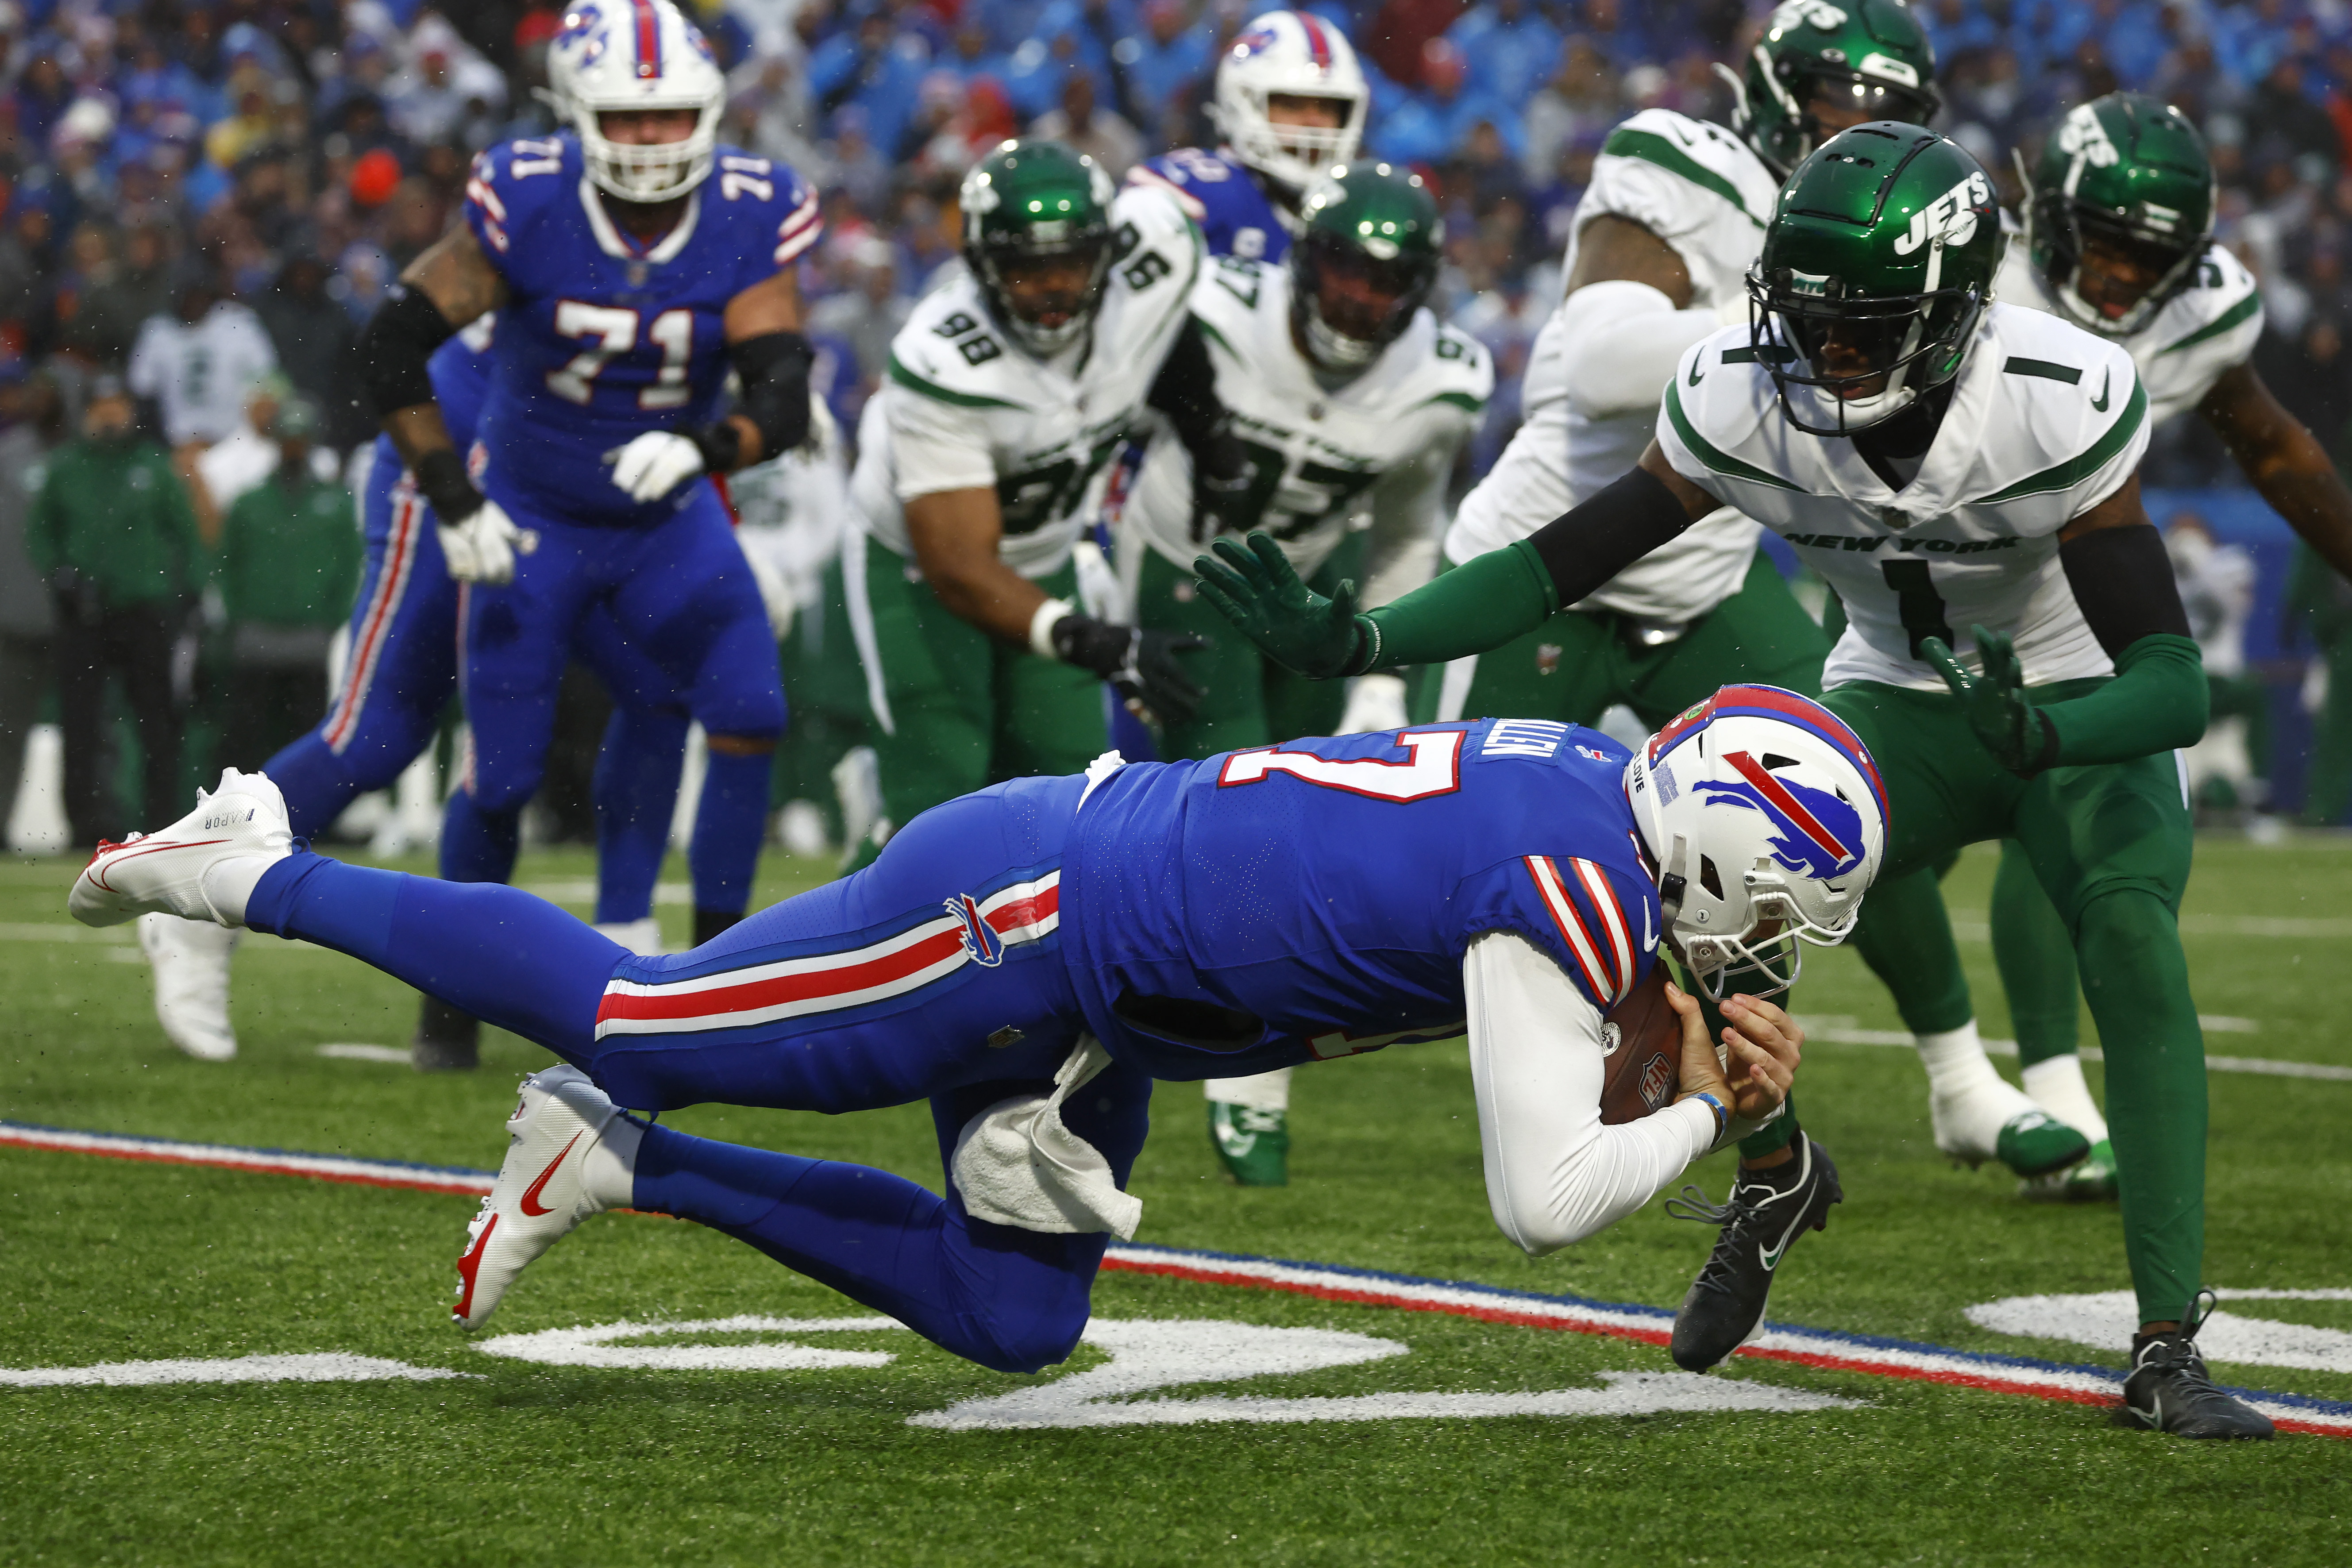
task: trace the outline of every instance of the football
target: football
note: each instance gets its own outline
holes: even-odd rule
[[[1662,963],[1654,965],[1647,980],[1604,1020],[1601,1038],[1606,1062],[1601,1114],[1603,1124],[1617,1125],[1638,1120],[1672,1102],[1679,1085],[1680,1020],[1666,1000],[1667,967]]]

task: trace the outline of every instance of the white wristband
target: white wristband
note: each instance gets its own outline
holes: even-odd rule
[[[1074,613],[1073,605],[1066,600],[1048,598],[1034,613],[1029,630],[1029,645],[1039,657],[1051,659],[1058,657],[1052,639],[1052,630],[1061,620]]]

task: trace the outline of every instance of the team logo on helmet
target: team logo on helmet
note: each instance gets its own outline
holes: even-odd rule
[[[1799,25],[1809,25],[1825,31],[1843,26],[1848,19],[1848,12],[1824,0],[1786,0],[1774,10],[1766,29],[1771,32],[1784,31]]]
[[[968,957],[977,964],[992,967],[1001,964],[1004,957],[1005,944],[1002,937],[981,912],[978,904],[969,894],[944,900],[944,907],[950,916],[961,921],[961,939]]]
[[[2072,110],[2058,129],[2056,139],[2060,152],[2070,157],[2077,157],[2095,167],[2111,167],[2120,160],[2120,153],[2107,134],[2094,107],[2084,103]]]
[[[1979,221],[1978,208],[1992,204],[1992,193],[1988,177],[1980,171],[1974,171],[1913,216],[1908,231],[1895,239],[1893,247],[1898,255],[1910,255],[1931,237],[1948,246],[1965,246],[1975,235]]]
[[[1738,781],[1702,781],[1696,786],[1707,803],[1761,812],[1778,829],[1769,843],[1775,858],[1784,868],[1825,880],[1846,875],[1860,866],[1864,855],[1860,812],[1835,794],[1777,777],[1747,752],[1724,752],[1722,760],[1741,775]]]
[[[607,47],[608,32],[605,19],[598,6],[592,3],[573,6],[564,14],[554,47],[568,53],[576,53],[576,64],[584,68],[602,58]]]

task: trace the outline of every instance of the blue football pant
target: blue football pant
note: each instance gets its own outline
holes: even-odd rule
[[[299,853],[269,869],[247,904],[250,925],[352,954],[475,1016],[532,1038],[583,1069],[621,1104],[651,1111],[710,1102],[842,1112],[929,1100],[944,1170],[961,1128],[998,1100],[1046,1091],[1084,1028],[1057,941],[1060,849],[1083,780],[1025,780],[949,803],[909,823],[866,870],[769,908],[688,953],[637,959],[555,907],[512,889],[411,878]],[[950,1182],[944,1197],[883,1171],[728,1145],[653,1127],[640,1148],[633,1205],[709,1224],[984,1366],[1025,1373],[1066,1359],[1084,1328],[1106,1236],[1039,1234],[972,1218]],[[1064,1104],[1064,1122],[1100,1151],[1123,1186],[1148,1131],[1149,1076],[1116,1063]],[[970,900],[994,937],[944,910]]]

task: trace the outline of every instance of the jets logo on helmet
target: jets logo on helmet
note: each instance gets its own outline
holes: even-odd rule
[[[549,55],[550,100],[580,138],[588,178],[599,188],[624,201],[655,203],[677,199],[692,191],[711,173],[726,84],[705,38],[671,0],[583,0],[567,10]],[[604,115],[658,110],[693,110],[693,130],[680,140],[648,144],[617,141],[605,134]]]
[[[1263,13],[1244,25],[1219,63],[1211,115],[1235,156],[1289,196],[1303,192],[1331,166],[1350,163],[1358,154],[1370,98],[1369,86],[1349,44],[1336,27],[1311,13],[1286,11]],[[1334,104],[1338,123],[1328,127],[1275,122],[1270,114],[1276,99],[1325,100]]]
[[[2084,104],[2069,111],[2057,134],[2057,145],[2062,153],[2076,161],[2077,166],[2070,170],[2066,187],[2070,193],[2079,182],[2083,165],[2100,168],[2111,167],[2120,160],[2120,153],[2107,135],[2093,105]]]
[[[1727,687],[1662,728],[1628,765],[1624,784],[1644,851],[1655,868],[1668,933],[1704,991],[1719,999],[1730,975],[1753,972],[1775,993],[1796,983],[1805,943],[1830,945],[1844,940],[1885,853],[1888,819],[1884,784],[1864,746],[1847,726],[1812,700],[1774,687]]]
[[[1913,216],[1909,230],[1895,239],[1894,248],[1898,255],[1910,255],[1932,237],[1938,245],[1965,246],[1977,231],[1979,209],[1992,205],[1993,196],[1990,179],[1978,169]]]
[[[1719,64],[1714,68],[1734,89],[1733,129],[1773,172],[1785,175],[1829,136],[1818,106],[1834,104],[1847,116],[1926,124],[1941,106],[1933,84],[1935,63],[1932,43],[1902,0],[1853,0],[1843,5],[1822,0],[1787,0],[1772,12],[1741,73]]]

